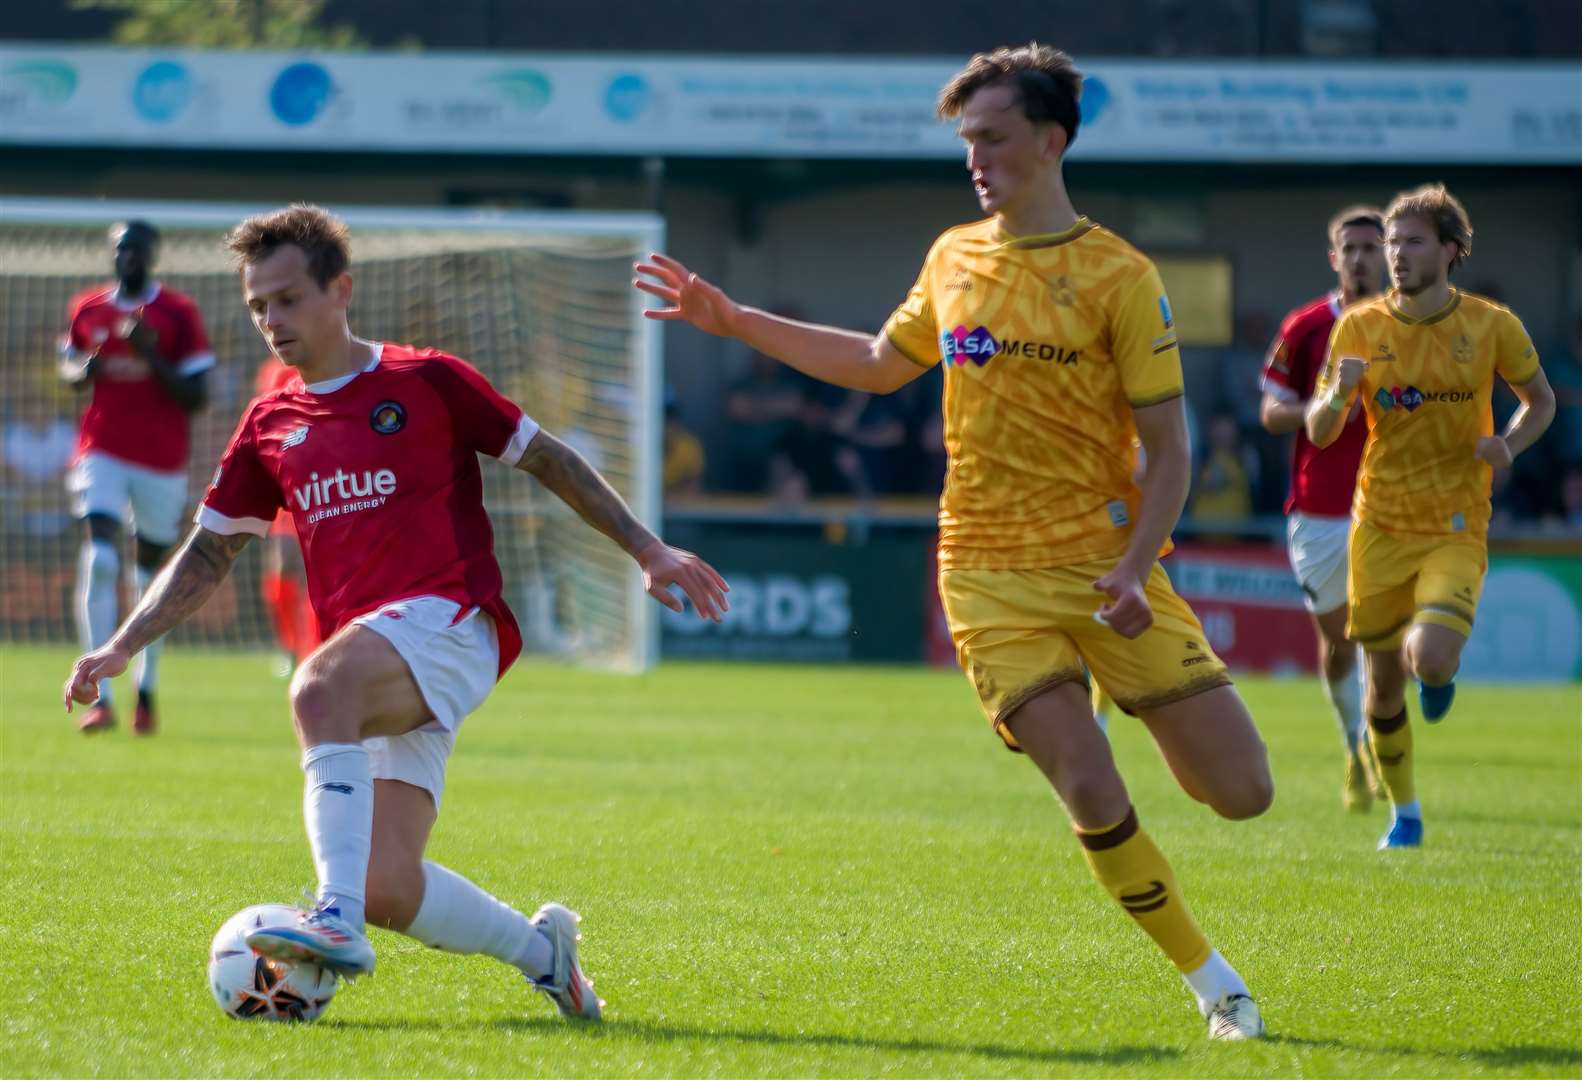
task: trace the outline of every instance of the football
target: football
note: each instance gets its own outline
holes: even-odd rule
[[[230,918],[215,935],[209,952],[208,975],[210,990],[221,1009],[235,1019],[307,1022],[320,1017],[335,993],[337,981],[335,973],[312,964],[277,960],[259,954],[246,943],[246,933],[269,922],[295,921],[299,913],[292,905],[262,904],[246,908]]]

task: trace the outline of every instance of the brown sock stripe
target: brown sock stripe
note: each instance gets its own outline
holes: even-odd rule
[[[1129,807],[1126,817],[1117,825],[1101,832],[1091,833],[1077,832],[1078,840],[1084,848],[1093,851],[1101,851],[1116,847],[1132,838],[1139,831],[1139,823],[1133,807]]]
[[[1369,726],[1378,733],[1384,735],[1392,734],[1402,728],[1407,722],[1407,712],[1404,706],[1395,717],[1385,717],[1369,716]]]

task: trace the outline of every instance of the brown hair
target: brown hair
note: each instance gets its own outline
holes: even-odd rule
[[[346,270],[349,263],[349,236],[346,224],[320,207],[307,204],[295,204],[290,207],[250,217],[238,224],[227,236],[226,244],[241,267],[266,259],[283,246],[291,245],[299,248],[306,254],[309,272],[322,288]]]
[[[1066,131],[1068,148],[1075,140],[1080,122],[1080,101],[1083,78],[1068,53],[1033,41],[1023,46],[998,48],[992,52],[976,54],[940,91],[936,112],[942,120],[958,117],[972,94],[987,86],[1010,85],[1017,91],[1024,114],[1033,123],[1057,123]]]
[[[1377,229],[1382,238],[1385,228],[1383,212],[1377,207],[1366,204],[1356,204],[1342,209],[1332,216],[1328,223],[1327,234],[1332,248],[1338,247],[1338,234],[1343,228],[1356,225],[1367,225]]]
[[[1433,226],[1441,243],[1454,242],[1458,249],[1450,264],[1450,269],[1454,269],[1471,255],[1473,230],[1465,208],[1440,182],[1397,194],[1386,210],[1385,219],[1390,222],[1407,217],[1421,218]]]

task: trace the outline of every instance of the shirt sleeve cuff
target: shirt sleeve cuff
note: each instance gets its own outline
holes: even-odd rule
[[[524,413],[519,421],[515,431],[504,449],[498,456],[498,460],[509,466],[515,467],[520,461],[528,445],[540,430],[540,425]]]
[[[254,517],[230,517],[222,514],[205,504],[200,504],[193,521],[201,527],[218,534],[224,535],[253,534],[261,537],[267,535],[272,522]]]
[[[1270,395],[1281,403],[1293,403],[1300,400],[1299,395],[1291,388],[1285,384],[1266,374],[1262,381],[1262,390]]]
[[[187,357],[177,365],[177,373],[183,376],[189,376],[213,368],[216,362],[214,354],[210,352],[201,352]]]

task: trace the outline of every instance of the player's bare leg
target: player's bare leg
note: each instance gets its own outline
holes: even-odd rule
[[[1274,791],[1266,749],[1246,707],[1233,686],[1218,686],[1176,702],[1141,712],[1141,717],[1180,786],[1192,797],[1209,806],[1222,816],[1237,821],[1260,815],[1272,804]]]
[[[293,680],[290,695],[293,719],[301,746],[306,783],[304,817],[318,878],[316,907],[294,927],[262,927],[249,935],[249,943],[261,952],[289,959],[310,959],[351,978],[373,971],[375,957],[364,931],[365,893],[371,847],[374,801],[370,761],[363,737],[406,734],[428,722],[429,712],[408,667],[392,644],[376,632],[352,623],[315,651]]]
[[[1402,652],[1407,669],[1420,683],[1420,702],[1425,720],[1436,722],[1446,715],[1454,698],[1454,678],[1459,668],[1461,654],[1467,640],[1466,636],[1458,631],[1438,624],[1416,623],[1408,630]]]
[[[451,870],[423,858],[427,839],[438,814],[431,795],[424,789],[395,780],[376,780],[373,840],[367,880],[367,915],[370,923],[406,934],[429,946],[461,954],[487,954],[519,969],[534,989],[544,992],[564,1015],[577,1019],[600,1019],[603,1004],[592,991],[592,982],[582,972],[577,957],[577,916],[560,905],[548,903],[531,919]]]
[[[1346,637],[1347,610],[1344,605],[1326,612],[1315,612],[1312,616],[1317,633],[1319,667],[1326,695],[1334,711],[1342,732],[1347,755],[1342,797],[1347,809],[1358,812],[1369,811],[1374,797],[1384,797],[1382,786],[1376,775],[1364,720],[1361,699],[1361,674],[1358,669],[1359,648]]]
[[[101,513],[90,513],[83,518],[84,539],[79,560],[76,600],[76,608],[79,636],[85,651],[96,650],[105,644],[115,630],[118,614],[117,589],[120,570],[120,525],[117,520]],[[84,713],[78,729],[86,734],[109,730],[115,723],[110,682],[106,679],[99,682],[99,699]]]
[[[1139,823],[1105,735],[1094,723],[1087,693],[1078,682],[1058,684],[1019,706],[1006,722],[1012,735],[1049,781],[1070,814],[1092,874],[1173,962],[1193,992],[1214,1038],[1244,1038],[1262,1035],[1262,1021],[1242,979],[1209,943],[1187,908],[1168,862]]]
[[[1420,845],[1422,833],[1422,811],[1415,789],[1411,731],[1404,700],[1406,674],[1400,649],[1367,651],[1364,706],[1368,720],[1371,744],[1392,806],[1392,823],[1379,844],[1380,848],[1413,847]]]

